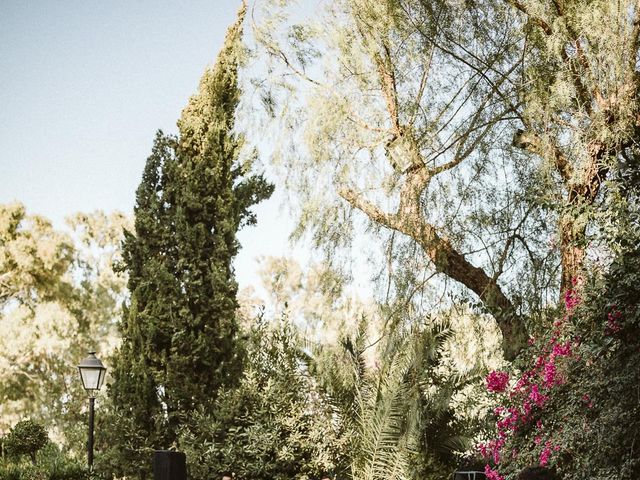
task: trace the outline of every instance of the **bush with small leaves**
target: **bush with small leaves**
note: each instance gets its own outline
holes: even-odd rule
[[[17,423],[6,437],[4,443],[5,448],[9,454],[17,456],[25,455],[29,455],[34,466],[36,462],[36,453],[46,445],[49,441],[48,434],[43,426],[31,420],[24,420]]]

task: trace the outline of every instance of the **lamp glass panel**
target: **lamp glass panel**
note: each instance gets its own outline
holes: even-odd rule
[[[102,387],[106,374],[106,368],[101,368],[99,373],[99,377],[97,387],[97,389],[100,389]]]
[[[94,368],[82,367],[80,371],[83,383],[85,389],[90,390],[95,390],[99,389],[102,383],[100,377],[104,378],[100,368]]]

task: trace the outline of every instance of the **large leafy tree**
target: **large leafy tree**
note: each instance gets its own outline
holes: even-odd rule
[[[543,159],[548,169],[547,191],[543,192],[545,200],[559,204],[558,228],[562,289],[570,288],[571,280],[583,269],[589,244],[589,230],[593,228],[598,206],[609,198],[612,190],[606,185],[612,173],[637,155],[637,141],[640,125],[638,114],[640,96],[638,72],[638,56],[640,44],[640,5],[632,0],[617,2],[564,0],[564,1],[507,1],[523,20],[523,57],[526,63],[525,81],[520,93],[522,104],[519,114],[521,125],[514,140],[518,146]]]
[[[248,174],[249,163],[239,160],[242,139],[234,132],[235,112],[240,93],[237,83],[237,70],[241,52],[241,28],[245,10],[243,6],[235,24],[229,28],[224,45],[214,66],[203,74],[198,93],[191,98],[178,123],[180,133],[174,138],[159,133],[137,192],[135,232],[127,234],[124,244],[124,262],[129,275],[130,300],[121,325],[123,343],[117,359],[111,392],[116,413],[130,433],[121,437],[121,443],[132,456],[127,462],[130,472],[149,463],[138,454],[149,448],[168,448],[176,439],[177,430],[198,407],[207,411],[220,388],[232,385],[239,377],[242,357],[237,341],[236,298],[237,285],[233,276],[232,261],[239,247],[235,234],[241,226],[256,222],[249,208],[272,193],[272,187],[261,176]]]
[[[387,250],[395,261],[422,256],[424,261],[401,272],[426,271],[473,294],[500,325],[506,355],[511,358],[523,347],[530,315],[557,297],[583,269],[591,231],[597,223],[596,205],[608,196],[606,180],[618,162],[626,162],[632,153],[637,132],[637,101],[638,5],[635,1],[613,2],[492,0],[473,2],[406,0],[348,0],[332,3],[328,30],[312,20],[294,25],[280,22],[292,9],[273,3],[255,34],[271,59],[271,81],[262,98],[272,114],[278,112],[293,141],[281,149],[291,184],[301,193],[301,230],[311,230],[319,244],[344,244],[358,218],[388,235]]]
[[[414,285],[394,293],[416,295],[425,289],[415,287],[434,271],[473,292],[501,327],[508,355],[513,356],[527,335],[522,316],[528,307],[513,299],[508,280],[533,268],[533,264],[545,266],[546,249],[531,247],[532,259],[518,238],[530,237],[526,232],[544,228],[544,222],[521,201],[526,192],[512,177],[530,175],[530,164],[511,161],[500,149],[511,142],[501,127],[513,120],[512,105],[518,101],[506,75],[519,68],[514,46],[504,40],[511,28],[506,10],[487,11],[485,17],[470,14],[460,2],[409,2],[349,0],[333,4],[331,30],[326,34],[312,23],[293,26],[282,35],[267,20],[265,29],[257,29],[259,39],[273,59],[295,74],[281,76],[265,96],[268,105],[283,106],[284,124],[300,134],[282,150],[291,184],[301,195],[301,230],[311,230],[319,244],[345,244],[363,219],[386,239],[389,270],[398,272],[395,278],[414,277]],[[477,41],[473,65],[451,49],[450,35],[462,43]],[[536,296],[543,296],[548,276],[539,268],[541,279],[533,284]],[[313,64],[320,51],[337,60]],[[288,97],[289,89],[306,94]],[[283,78],[287,88],[278,89]]]
[[[40,216],[28,216],[23,205],[17,203],[0,205],[0,308],[4,309],[8,304],[17,304],[32,307],[39,302],[58,298],[64,291],[64,275],[71,266],[73,259],[73,245],[67,236],[55,230],[47,219]]]
[[[113,266],[119,259],[119,243],[128,218],[118,213],[107,215],[101,212],[74,215],[67,220],[68,228],[58,230],[43,216],[29,215],[21,204],[0,205],[0,325],[4,334],[0,340],[0,432],[4,432],[19,419],[29,416],[43,423],[55,440],[80,449],[86,432],[77,430],[83,423],[78,417],[87,397],[81,387],[75,366],[90,348],[105,356],[111,353],[118,339],[115,325],[124,293],[125,279],[115,274]]]

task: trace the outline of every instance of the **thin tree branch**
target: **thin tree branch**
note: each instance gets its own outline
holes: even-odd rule
[[[526,6],[517,0],[504,0],[509,4],[526,15],[537,25],[543,30],[545,34],[549,36],[552,35],[553,31],[549,24],[542,19],[538,17],[531,15]]]
[[[390,214],[383,211],[377,206],[371,202],[365,199],[362,195],[357,193],[354,189],[348,188],[343,188],[337,193],[353,207],[364,212],[372,221],[393,229],[397,229],[398,221],[396,215]]]

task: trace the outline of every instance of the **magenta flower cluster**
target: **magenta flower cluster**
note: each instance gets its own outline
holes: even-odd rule
[[[504,478],[499,474],[497,470],[493,470],[489,465],[485,465],[485,475],[487,479],[488,480],[504,480]]]
[[[579,278],[572,279],[572,284],[574,288],[570,288],[565,291],[564,296],[565,308],[569,313],[581,302],[581,298],[577,291],[576,287],[581,283],[581,279]]]
[[[488,392],[500,393],[505,391],[509,381],[509,375],[507,372],[497,371],[492,371],[487,375],[485,379]]]
[[[618,333],[622,328],[621,324],[622,314],[621,312],[617,310],[615,306],[614,306],[611,312],[609,312],[607,316],[606,331],[607,333],[612,334]]]
[[[568,289],[564,296],[566,313],[563,319],[554,322],[551,339],[544,345],[540,345],[540,352],[530,369],[522,373],[511,389],[508,388],[509,376],[507,372],[495,371],[488,374],[485,380],[488,391],[495,393],[505,393],[505,398],[513,406],[499,406],[495,408],[497,437],[478,445],[478,450],[487,461],[491,459],[494,465],[499,466],[507,440],[525,425],[529,425],[535,417],[534,413],[543,411],[552,396],[555,387],[565,382],[560,366],[567,359],[574,358],[573,349],[580,341],[563,338],[563,331],[568,319],[582,299],[574,289]],[[550,436],[545,430],[542,422],[538,420],[535,425],[536,433],[533,440],[534,446],[540,447],[539,462],[541,466],[548,465],[552,458],[553,453],[560,450],[560,445],[554,445]],[[485,473],[489,480],[504,480],[498,470],[486,464]],[[584,399],[589,407],[593,406],[589,397],[586,393]],[[616,316],[612,316],[613,322],[620,319]],[[517,456],[517,452],[513,449],[512,456]],[[535,340],[530,339],[530,344],[535,345]]]

